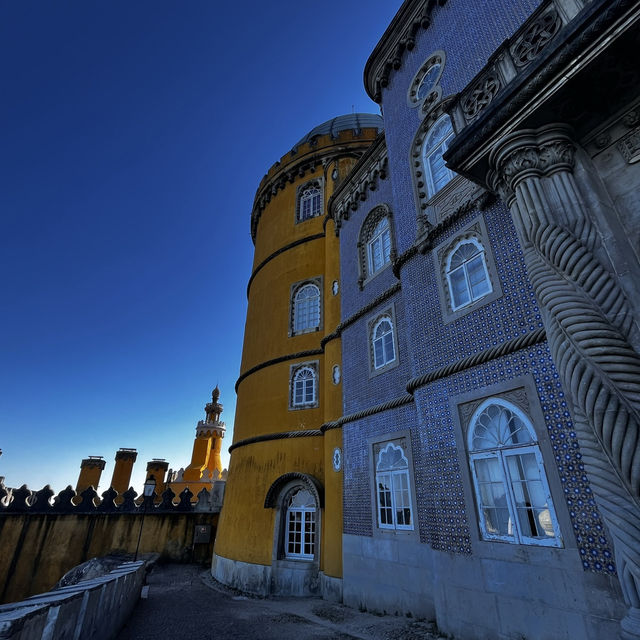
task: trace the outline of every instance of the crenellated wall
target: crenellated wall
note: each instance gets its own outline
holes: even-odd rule
[[[170,489],[165,491],[157,504],[155,494],[143,502],[136,500],[137,494],[132,488],[122,494],[123,502],[116,506],[117,494],[112,488],[103,493],[101,501],[91,486],[79,495],[79,504],[74,505],[73,498],[77,495],[70,487],[59,493],[52,502],[53,493],[48,486],[34,493],[25,486],[8,491],[0,480],[0,544],[3,551],[0,555],[0,603],[13,602],[51,589],[66,572],[90,558],[103,556],[111,552],[135,553],[141,530],[139,553],[159,553],[164,560],[184,562],[207,562],[211,558],[225,482],[216,482],[212,493],[202,489],[196,502],[191,502],[192,494],[187,488],[179,495],[179,501],[174,501],[175,495]],[[204,526],[209,533],[208,541],[194,544],[195,528]]]

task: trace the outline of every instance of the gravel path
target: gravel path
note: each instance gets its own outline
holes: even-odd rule
[[[330,640],[439,640],[444,637],[436,633],[432,624],[423,621],[391,616],[376,616],[316,598],[288,598],[266,599],[250,597],[224,587],[212,579],[209,570],[193,565],[155,565],[148,577],[149,592],[148,598],[140,601],[127,624],[118,636],[119,640],[157,640],[161,638],[199,640]]]

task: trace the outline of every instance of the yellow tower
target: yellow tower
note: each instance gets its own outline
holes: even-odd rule
[[[186,469],[180,471],[174,479],[170,477],[168,481],[171,489],[178,495],[187,486],[195,496],[204,488],[211,492],[213,482],[220,478],[223,470],[220,454],[226,428],[224,422],[220,422],[220,416],[223,410],[223,405],[219,403],[220,391],[216,385],[212,393],[212,400],[205,405],[205,420],[198,421],[194,443],[191,462]]]
[[[88,456],[88,458],[81,460],[81,468],[76,487],[76,493],[79,494],[90,486],[97,490],[98,488],[102,472],[104,470],[106,462],[102,456]]]
[[[339,243],[333,221],[326,216],[328,199],[381,130],[382,118],[368,114],[353,114],[336,118],[313,129],[265,175],[258,189],[251,217],[251,233],[255,245],[254,264],[248,287],[248,306],[240,377],[236,383],[237,403],[230,467],[222,513],[217,533],[212,568],[213,575],[221,582],[257,593],[305,595],[320,594],[339,599],[341,595],[342,557],[342,511],[341,430],[335,420],[342,415],[341,350],[338,328],[340,320],[339,269]]]

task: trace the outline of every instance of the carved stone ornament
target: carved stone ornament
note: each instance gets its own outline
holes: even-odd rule
[[[640,638],[640,355],[633,347],[637,330],[628,302],[615,276],[600,261],[597,255],[601,239],[592,221],[606,214],[593,206],[588,211],[573,172],[574,149],[569,128],[563,125],[549,125],[540,129],[515,132],[505,137],[492,151],[490,161],[493,171],[488,178],[511,193],[509,202],[515,226],[519,235],[530,280],[540,306],[550,350],[569,402],[585,466],[594,496],[614,542],[617,570],[628,613],[621,623],[624,639]]]
[[[489,72],[477,81],[465,97],[462,103],[462,110],[468,122],[476,118],[479,112],[483,110],[490,104],[501,88],[502,84],[498,74],[493,72]]]
[[[630,164],[640,161],[640,127],[628,133],[618,144],[618,147],[626,162]]]
[[[530,24],[525,32],[520,36],[512,47],[511,52],[515,65],[519,67],[524,67],[534,60],[553,38],[555,37],[562,27],[562,20],[555,7],[551,6],[550,9],[540,15]]]

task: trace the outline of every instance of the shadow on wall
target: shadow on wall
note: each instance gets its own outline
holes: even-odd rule
[[[0,479],[0,546],[9,552],[0,554],[0,603],[12,602],[51,589],[66,572],[90,558],[115,552],[134,553],[139,545],[139,553],[158,553],[162,559],[169,561],[207,563],[211,558],[219,514],[224,494],[224,481],[215,482],[212,492],[202,489],[193,503],[193,493],[187,488],[181,492],[178,502],[171,488],[164,491],[161,497],[154,495],[140,500],[132,488],[122,494],[122,504],[116,504],[117,493],[112,489],[104,491],[101,501],[92,486],[80,493],[78,505],[74,504],[77,495],[70,486],[52,500],[54,494],[48,486],[37,492],[32,492],[25,485],[18,489],[7,489]]]

